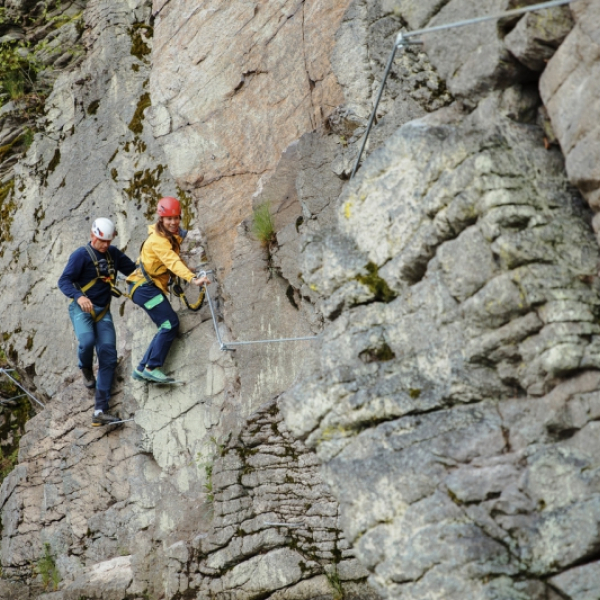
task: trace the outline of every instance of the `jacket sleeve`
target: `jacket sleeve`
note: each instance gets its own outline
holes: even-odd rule
[[[189,282],[190,281],[195,278],[195,274],[188,268],[178,254],[172,249],[169,241],[165,238],[158,238],[158,235],[153,249],[156,255],[166,268],[177,276]]]
[[[83,259],[80,252],[76,251],[71,254],[71,255],[65,268],[61,276],[58,281],[58,286],[62,293],[76,301],[80,297],[84,295],[75,285],[80,279],[84,263]]]

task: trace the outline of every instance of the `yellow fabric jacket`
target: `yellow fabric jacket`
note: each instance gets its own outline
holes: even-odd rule
[[[156,286],[166,294],[168,290],[168,284],[171,273],[189,282],[196,276],[190,271],[178,254],[171,247],[169,240],[156,232],[155,225],[149,225],[148,230],[149,236],[144,243],[141,252],[140,259],[146,272]],[[135,283],[145,278],[139,267],[126,279],[127,283]],[[182,238],[176,235],[177,240],[181,243]]]

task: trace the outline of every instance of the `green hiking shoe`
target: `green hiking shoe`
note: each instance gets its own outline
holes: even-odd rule
[[[174,379],[165,375],[158,367],[152,370],[145,368],[142,373],[142,377],[146,380],[155,383],[170,383],[174,381]]]
[[[142,371],[140,371],[136,368],[135,368],[132,373],[132,378],[135,380],[143,381],[146,379],[145,378]]]

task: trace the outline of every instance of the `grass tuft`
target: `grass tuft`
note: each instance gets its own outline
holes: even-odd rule
[[[332,594],[333,600],[344,600],[344,593],[337,566],[335,566],[331,569],[325,569],[325,575],[332,589]]]
[[[20,100],[25,94],[25,80],[19,71],[13,71],[8,73],[7,73],[2,82],[2,86],[4,90],[9,96],[11,100]]]
[[[267,247],[276,241],[276,235],[273,218],[271,212],[271,203],[268,201],[257,206],[253,211],[253,221],[251,231],[258,241],[260,241],[263,246]]]
[[[37,569],[42,579],[43,588],[46,590],[52,581],[54,591],[56,591],[61,580],[59,571],[56,566],[55,560],[50,551],[50,544],[46,542],[44,545],[44,555],[39,560],[37,564]]]

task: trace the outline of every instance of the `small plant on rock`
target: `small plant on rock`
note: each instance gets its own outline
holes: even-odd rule
[[[219,443],[215,437],[211,436],[210,440],[214,447],[214,451],[211,456],[204,460],[201,452],[197,452],[196,461],[197,467],[204,469],[205,475],[204,490],[206,493],[206,500],[208,504],[212,504],[214,501],[214,494],[212,478],[215,458],[222,457],[224,453],[224,444]]]
[[[2,81],[2,86],[4,90],[8,95],[11,100],[17,100],[22,98],[25,94],[25,81],[20,71],[13,71],[6,74],[5,78]]]
[[[325,575],[332,589],[332,594],[333,600],[344,600],[344,593],[341,582],[338,570],[336,565],[334,565],[333,568],[325,570]]]
[[[251,230],[256,239],[260,241],[263,246],[268,247],[276,241],[276,235],[273,218],[271,212],[271,203],[268,201],[257,206],[253,211],[253,220]]]
[[[27,126],[23,134],[21,135],[20,140],[23,145],[24,148],[26,149],[30,147],[33,141],[34,137],[34,132],[32,128]]]
[[[212,478],[213,467],[213,463],[205,463],[204,467],[206,478],[204,485],[204,488],[207,495],[207,501],[211,504],[214,500],[214,496]]]
[[[52,582],[54,590],[57,590],[60,582],[60,574],[56,566],[55,560],[50,551],[50,544],[46,542],[44,545],[44,555],[39,560],[37,564],[37,569],[42,579],[43,589],[47,589],[51,581]]]

